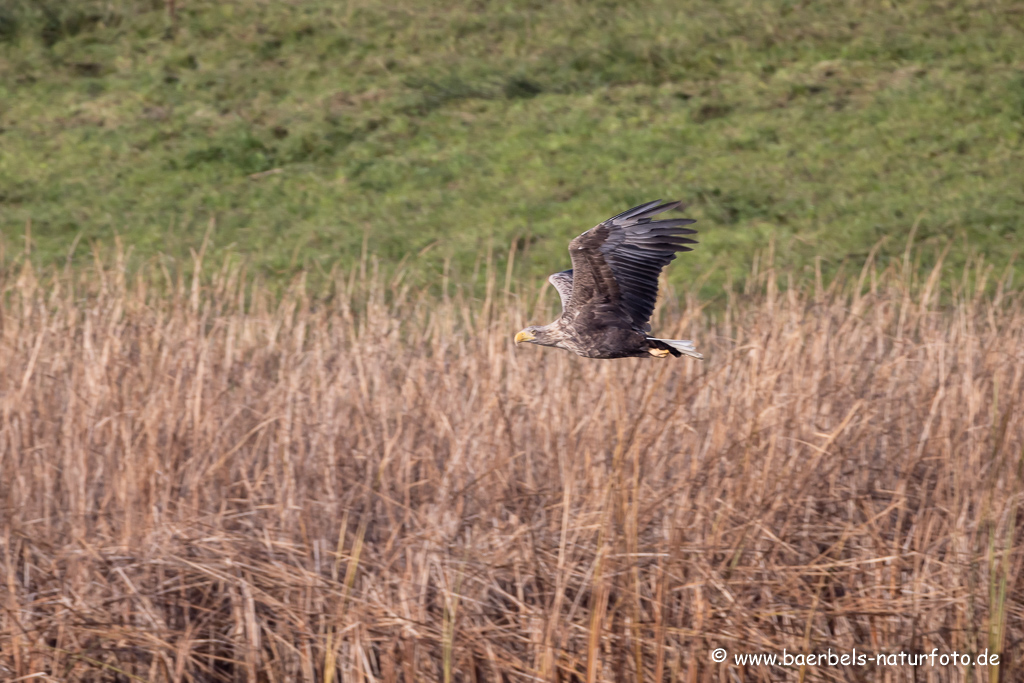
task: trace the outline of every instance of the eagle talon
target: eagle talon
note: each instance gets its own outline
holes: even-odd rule
[[[670,353],[670,351],[663,349],[658,349],[652,348],[647,350],[652,356],[660,358],[667,357]]]

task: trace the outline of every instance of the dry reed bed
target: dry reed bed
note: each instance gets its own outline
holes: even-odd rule
[[[117,266],[38,279],[29,268],[6,277],[0,302],[0,501],[2,517],[0,678],[31,680],[261,681],[785,680],[996,680],[996,669],[811,667],[806,670],[711,664],[709,651],[924,651],[1002,651],[1002,681],[1024,677],[1021,481],[1023,434],[1024,308],[1020,291],[983,291],[980,265],[938,303],[937,273],[919,282],[895,268],[779,293],[771,269],[714,317],[670,294],[655,329],[695,338],[708,359],[592,361],[537,347],[514,349],[510,338],[524,322],[545,322],[551,291],[514,297],[490,281],[484,301],[423,295],[364,271],[338,276],[331,296],[309,299],[300,281],[278,298],[228,264],[202,282],[148,275],[126,283]]]

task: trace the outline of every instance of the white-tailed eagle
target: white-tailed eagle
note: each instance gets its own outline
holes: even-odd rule
[[[662,339],[649,336],[649,320],[656,303],[660,271],[681,251],[690,251],[695,241],[684,236],[695,234],[695,230],[684,227],[695,222],[691,219],[673,219],[653,221],[652,217],[680,206],[681,202],[662,203],[658,200],[638,206],[605,221],[572,240],[569,247],[573,269],[553,274],[548,278],[561,297],[563,312],[557,320],[548,325],[527,327],[515,336],[515,343],[527,342],[566,349],[584,357],[606,359],[629,357],[660,357],[685,355],[701,360],[692,341]]]

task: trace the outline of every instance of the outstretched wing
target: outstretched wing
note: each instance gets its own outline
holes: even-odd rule
[[[570,302],[566,306],[566,313],[576,315],[586,312],[604,325],[628,327],[642,331],[650,331],[648,322],[655,306],[660,272],[681,251],[689,251],[697,241],[683,237],[697,232],[684,227],[695,222],[691,219],[675,219],[652,221],[652,217],[680,206],[681,202],[662,203],[659,199],[636,207],[609,219],[572,240],[569,246],[573,267],[573,288]]]
[[[552,274],[548,279],[557,291],[560,297],[563,311],[568,307],[572,293],[573,285],[573,269],[567,270]]]

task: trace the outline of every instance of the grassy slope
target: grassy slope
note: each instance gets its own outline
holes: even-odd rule
[[[492,240],[500,260],[514,237],[529,248],[525,269],[534,274],[565,266],[565,242],[578,231],[634,203],[661,196],[687,198],[702,230],[702,246],[674,276],[684,278],[716,261],[741,277],[774,234],[783,260],[800,267],[819,254],[830,264],[863,258],[878,238],[889,236],[882,257],[900,253],[911,226],[937,246],[954,236],[953,259],[975,250],[1000,263],[1023,242],[1024,84],[1020,4],[996,1],[968,7],[959,2],[780,2],[769,8],[745,0],[669,3],[464,3],[448,11],[427,3],[245,2],[181,1],[174,29],[160,2],[12,3],[0,12],[0,223],[8,250],[18,249],[29,218],[39,259],[62,262],[75,235],[105,243],[117,232],[143,257],[160,251],[180,257],[198,245],[212,215],[215,249],[234,245],[271,272],[285,273],[312,261],[327,266],[357,258],[367,228],[372,249],[389,259],[434,245],[418,263],[432,273],[447,255],[464,271]]]

